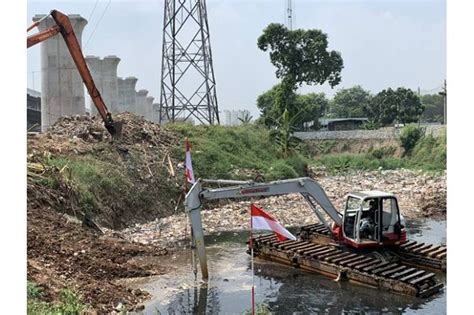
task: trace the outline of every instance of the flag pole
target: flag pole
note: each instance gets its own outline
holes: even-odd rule
[[[195,277],[195,282],[197,279],[197,270],[195,247],[196,249],[194,235],[191,223],[189,220],[189,216],[187,216],[188,223],[190,227],[191,234],[190,245],[191,249],[192,263],[193,273]],[[188,191],[188,178],[186,172],[186,167],[188,166],[185,166],[184,181],[184,195],[185,197]],[[185,137],[185,147],[187,151],[188,144],[189,142],[188,137]]]
[[[252,215],[252,211],[249,212],[251,212],[250,219],[250,240],[249,244],[251,249],[251,263],[252,281],[251,298],[252,310],[252,315],[255,315],[255,299],[254,280],[254,263],[253,234],[253,230]],[[252,206],[251,204],[251,208],[252,210]]]

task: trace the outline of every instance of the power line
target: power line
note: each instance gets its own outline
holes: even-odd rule
[[[85,49],[93,36],[104,16],[112,0],[109,0],[109,1],[106,6],[102,14],[99,19],[94,28],[85,45],[84,44],[84,49]]]
[[[89,16],[88,21],[91,21],[91,19],[93,15],[98,4],[99,0],[96,0],[95,4]]]

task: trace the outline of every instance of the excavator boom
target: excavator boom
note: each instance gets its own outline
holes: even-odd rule
[[[229,198],[245,198],[259,196],[267,196],[280,195],[294,193],[300,193],[308,202],[310,206],[320,221],[330,230],[332,229],[326,219],[326,215],[338,226],[342,226],[342,217],[332,204],[324,191],[318,183],[312,179],[304,177],[264,183],[243,182],[235,181],[205,180],[198,180],[192,187],[186,196],[185,201],[185,208],[189,215],[195,240],[196,247],[200,262],[202,275],[204,279],[208,279],[208,273],[201,216],[200,211],[202,203],[201,199],[210,200]],[[234,184],[235,186],[213,189],[202,189],[202,183],[216,183],[220,185],[230,184]],[[324,212],[319,211],[320,207]]]
[[[46,40],[54,36],[59,32],[63,37],[66,45],[92,100],[104,122],[105,127],[114,138],[119,137],[122,129],[122,123],[113,121],[111,113],[108,110],[99,92],[96,87],[91,74],[86,63],[80,46],[68,16],[56,10],[52,10],[50,14],[55,21],[56,25],[41,32],[27,38],[27,48]],[[36,22],[27,29],[29,30],[38,25],[40,22]]]

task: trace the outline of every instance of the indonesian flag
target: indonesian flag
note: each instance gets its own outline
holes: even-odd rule
[[[256,230],[270,230],[276,233],[276,235],[279,241],[283,241],[287,239],[296,240],[296,237],[293,235],[280,224],[279,224],[277,220],[267,213],[253,204],[251,204],[251,229]]]
[[[194,184],[195,182],[195,180],[192,165],[191,155],[190,151],[190,147],[189,142],[187,137],[186,140],[186,144],[185,163],[186,168],[185,170],[185,174],[186,178],[189,183]]]

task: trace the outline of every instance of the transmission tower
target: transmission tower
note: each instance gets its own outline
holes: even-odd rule
[[[289,30],[292,30],[293,28],[293,9],[292,0],[287,0],[287,10],[286,8],[287,14],[287,26]]]
[[[195,120],[202,124],[219,124],[218,106],[216,92],[216,84],[212,62],[212,57],[207,16],[206,4],[205,0],[165,0],[164,13],[161,85],[160,110],[160,123],[168,121],[173,122],[178,121]]]

